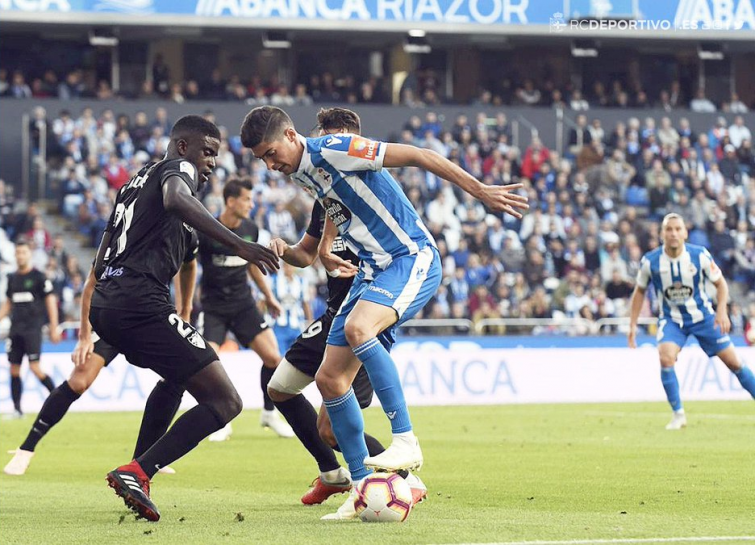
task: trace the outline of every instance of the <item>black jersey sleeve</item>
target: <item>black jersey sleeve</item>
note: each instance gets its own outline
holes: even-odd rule
[[[306,233],[318,240],[322,238],[324,228],[325,216],[325,211],[321,204],[316,200],[312,210],[310,222],[306,230]]]
[[[198,176],[196,167],[188,161],[184,160],[175,160],[165,167],[160,180],[161,188],[170,176],[177,176],[183,180],[189,187],[193,195],[196,195],[198,188]]]

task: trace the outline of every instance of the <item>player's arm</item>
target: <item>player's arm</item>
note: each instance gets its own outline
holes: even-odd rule
[[[9,295],[5,300],[0,307],[0,321],[4,320],[9,315],[12,307],[11,299]]]
[[[512,192],[524,186],[520,183],[501,186],[490,186],[482,183],[459,166],[432,150],[419,148],[408,145],[391,143],[385,144],[386,148],[382,166],[389,168],[411,166],[421,168],[453,183],[495,211],[503,211],[517,218],[521,218],[522,214],[517,209],[524,210],[529,208],[527,197]]]
[[[257,243],[249,242],[242,239],[218,222],[202,204],[202,203],[193,196],[189,187],[183,179],[176,175],[168,177],[163,184],[162,190],[164,207],[170,213],[175,215],[187,224],[220,243],[230,248],[239,256],[253,264],[257,265],[264,275],[267,271],[274,272],[279,268],[278,259],[273,251]]]
[[[339,257],[332,253],[332,246],[335,239],[338,235],[337,227],[330,219],[326,217],[322,236],[318,248],[318,255],[322,264],[325,267],[327,274],[333,277],[339,277],[346,278],[355,276],[359,269],[352,263]]]
[[[80,305],[81,313],[78,340],[76,345],[71,355],[71,359],[76,367],[84,364],[89,356],[93,351],[94,343],[92,339],[92,329],[89,317],[91,301],[96,283],[96,279],[93,266],[90,270],[83,288]]]
[[[57,298],[53,292],[52,294],[52,285],[49,280],[45,280],[46,285],[45,292],[45,304],[47,312],[49,324],[49,332],[50,340],[54,343],[59,343],[61,336],[58,330],[59,320]]]
[[[193,304],[194,289],[196,284],[197,270],[197,263],[195,258],[182,264],[174,280],[175,293],[177,313],[185,322],[190,323]]]
[[[722,274],[717,280],[713,282],[717,291],[717,305],[715,321],[715,325],[719,326],[721,331],[724,335],[729,333],[731,328],[731,323],[728,314],[728,309],[729,291],[728,284]]]
[[[630,300],[630,322],[628,336],[628,346],[631,348],[636,348],[636,341],[637,323],[644,301],[646,291],[651,279],[650,261],[644,255],[640,263],[640,267],[637,275],[636,284]]]
[[[636,285],[632,294],[630,302],[630,322],[628,336],[628,346],[631,348],[636,348],[636,342],[637,324],[640,312],[642,308],[644,301],[646,289]]]
[[[254,265],[250,265],[248,268],[248,273],[262,294],[268,311],[273,318],[277,318],[283,310],[279,302],[272,292],[262,273],[258,267]]]
[[[280,258],[294,267],[304,268],[313,264],[318,254],[318,239],[305,232],[299,242],[290,247],[285,240],[278,238],[271,239],[269,246],[276,254]]]

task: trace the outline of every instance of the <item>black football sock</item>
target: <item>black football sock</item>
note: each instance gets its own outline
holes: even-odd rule
[[[20,377],[11,376],[11,395],[14,407],[17,412],[22,413],[20,405],[22,392],[22,382]]]
[[[365,433],[364,437],[368,450],[369,456],[375,456],[385,451],[385,447],[374,437],[370,435]],[[341,448],[337,445],[333,447],[335,451],[341,452]]]
[[[150,394],[146,404],[134,452],[134,460],[142,455],[166,433],[180,405],[184,389],[173,383],[160,380]]]
[[[160,469],[180,458],[197,446],[199,442],[214,432],[224,427],[227,422],[212,408],[208,405],[197,405],[179,418],[166,434],[161,437],[154,445],[136,460],[150,479]]]
[[[336,470],[340,465],[337,460],[332,448],[321,439],[317,427],[317,414],[313,406],[301,393],[288,400],[275,403],[275,405],[287,421],[300,441],[315,459],[321,472]]]
[[[367,445],[369,456],[375,456],[385,451],[385,447],[374,437],[370,435],[365,433],[364,435],[365,441]]]
[[[261,368],[261,386],[263,393],[264,405],[264,409],[270,411],[274,409],[275,405],[273,401],[270,397],[267,391],[267,387],[276,369],[265,367],[264,364]]]
[[[40,379],[40,382],[47,388],[49,392],[51,392],[55,389],[55,385],[51,379],[47,374],[43,379]]]
[[[71,389],[67,381],[65,381],[58,387],[53,390],[45,401],[26,439],[20,447],[22,450],[33,451],[38,443],[46,433],[62,419],[67,412],[69,408],[81,395]]]

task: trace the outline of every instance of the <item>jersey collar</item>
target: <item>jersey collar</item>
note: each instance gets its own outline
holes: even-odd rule
[[[662,245],[662,251],[665,256],[670,260],[675,261],[680,260],[684,255],[688,253],[686,243],[683,243],[683,251],[676,257],[675,258],[670,256],[665,250],[665,244]]]
[[[312,162],[310,154],[308,150],[307,139],[302,135],[297,133],[298,140],[303,146],[303,151],[298,170],[293,175],[301,175],[312,167]]]

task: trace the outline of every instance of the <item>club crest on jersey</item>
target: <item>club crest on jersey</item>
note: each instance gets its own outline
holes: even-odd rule
[[[324,208],[327,215],[340,231],[346,230],[350,224],[351,220],[351,213],[345,205],[339,201],[331,198],[325,198],[322,202]]]
[[[351,142],[349,146],[348,155],[351,156],[368,160],[373,160],[376,158],[379,148],[380,143],[378,142],[359,137],[352,137]]]
[[[331,184],[331,175],[327,173],[328,172],[321,168],[318,168],[317,171],[318,176],[324,180],[327,184]]]
[[[186,339],[190,343],[194,346],[201,349],[206,349],[206,344],[203,338],[198,332],[195,331],[189,335]]]
[[[665,290],[664,293],[665,298],[674,304],[678,305],[683,304],[693,295],[693,288],[689,286],[684,285],[680,282],[675,282]]]

